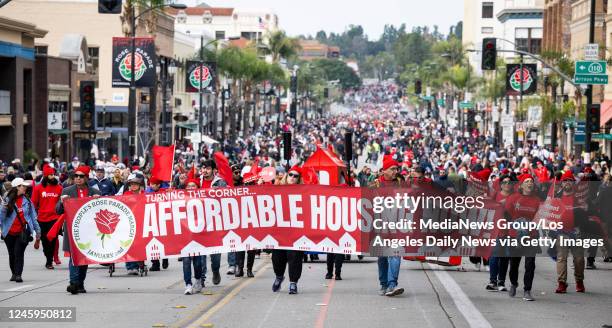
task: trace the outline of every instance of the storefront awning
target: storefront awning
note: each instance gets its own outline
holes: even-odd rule
[[[69,134],[71,132],[67,129],[49,129],[48,132],[52,134],[57,135]]]
[[[612,100],[606,100],[601,104],[600,121],[600,126],[603,127],[607,124],[608,121],[612,119]]]
[[[178,123],[177,124],[176,122],[176,126],[186,129],[192,130],[196,130],[197,128],[197,124]]]

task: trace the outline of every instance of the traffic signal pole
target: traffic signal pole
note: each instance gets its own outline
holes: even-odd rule
[[[589,84],[586,92],[587,102],[586,106],[587,110],[586,112],[587,114],[585,128],[585,153],[584,164],[590,164],[591,150],[592,133],[591,126],[590,121],[591,123],[591,107],[593,103],[593,85]],[[589,43],[595,43],[595,22],[596,0],[591,0],[590,24],[589,35]]]

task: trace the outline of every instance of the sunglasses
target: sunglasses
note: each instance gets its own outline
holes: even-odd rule
[[[291,177],[295,178],[299,178],[300,176],[299,174],[291,173],[289,173],[288,176]]]
[[[74,174],[74,177],[77,178],[84,178],[87,176],[83,174]]]

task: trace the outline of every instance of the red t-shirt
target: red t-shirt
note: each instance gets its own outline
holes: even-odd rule
[[[32,197],[32,202],[37,210],[38,218],[38,222],[49,222],[55,220],[59,217],[55,210],[56,205],[60,198],[62,191],[61,185],[48,185],[45,187],[41,184],[34,186]]]
[[[13,223],[9,230],[8,234],[15,236],[20,234],[26,224],[26,221],[24,217],[23,208],[23,196],[19,196],[16,201],[15,206],[16,204],[16,212],[17,214]]]
[[[561,222],[563,223],[563,231],[569,231],[573,230],[575,226],[574,223],[574,214],[573,210],[575,205],[575,198],[574,193],[570,195],[563,195],[560,197],[561,201],[564,206],[564,211],[561,218]]]
[[[505,195],[500,191],[495,196],[495,201],[496,203],[500,203],[503,206],[505,206],[506,203],[508,198],[512,196],[514,194],[511,194],[507,196]]]
[[[522,218],[532,220],[539,208],[541,201],[536,195],[526,196],[519,193],[515,193],[508,197],[505,205],[505,209],[511,216],[512,220],[516,220]]]
[[[201,188],[211,188],[211,187],[213,180],[208,180],[204,179],[202,180],[202,184]]]
[[[77,186],[77,194],[78,198],[81,198],[88,197],[88,189],[87,187],[83,188],[78,188]]]

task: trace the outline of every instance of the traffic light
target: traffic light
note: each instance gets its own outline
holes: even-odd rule
[[[95,108],[95,85],[94,81],[80,81],[80,103],[81,117],[80,124],[81,130],[95,130],[94,124]]]
[[[120,14],[122,9],[122,0],[98,0],[98,12],[101,14]]]
[[[601,105],[599,104],[592,104],[589,108],[587,115],[588,129],[593,133],[598,133],[600,129],[600,111]]]
[[[416,80],[415,83],[415,94],[420,95],[422,92],[422,84],[421,80]]]
[[[496,70],[496,38],[483,38],[482,55],[482,62],[481,64],[482,70]]]

